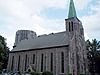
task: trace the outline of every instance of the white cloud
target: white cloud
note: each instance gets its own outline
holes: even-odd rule
[[[92,5],[91,9],[92,10],[88,12],[94,12],[94,14],[91,14],[87,16],[84,16],[80,19],[82,19],[83,25],[84,26],[86,35],[91,39],[95,38],[100,39],[100,34],[99,36],[100,30],[100,24],[99,26],[100,22],[100,7],[99,9],[100,5],[100,1],[98,1],[98,3],[93,7]]]
[[[1,14],[0,15],[3,18],[0,18],[0,22],[1,21],[5,24],[2,24],[0,32],[1,35],[7,38],[7,42],[9,47],[12,48],[14,42],[15,34],[16,31],[21,29],[32,30],[36,31],[39,34],[48,33],[52,31],[52,29],[45,30],[47,29],[44,28],[48,28],[44,26],[47,24],[47,25],[51,25],[46,22],[46,19],[40,16],[41,14],[40,12],[46,8],[52,8],[50,7],[60,8],[64,8],[65,6],[65,0],[61,1],[62,0],[52,0],[54,1],[48,0],[43,0],[45,1],[37,0],[0,0],[0,9],[4,10],[2,11],[2,14]],[[4,14],[3,16],[1,15],[3,14]]]
[[[93,1],[91,0],[74,0],[76,8],[79,10],[83,10],[84,8],[88,6],[89,2]]]

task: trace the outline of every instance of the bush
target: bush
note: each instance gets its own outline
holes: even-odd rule
[[[53,75],[53,73],[51,72],[45,71],[47,72],[43,72],[42,75]]]
[[[36,75],[41,75],[38,73],[36,73]]]
[[[0,71],[0,75],[2,73],[1,69]]]
[[[79,74],[82,75],[86,75],[84,74]]]
[[[31,75],[35,75],[35,72],[30,72]]]
[[[72,75],[70,72],[68,75]]]
[[[31,75],[41,75],[38,73],[34,72],[30,72]]]

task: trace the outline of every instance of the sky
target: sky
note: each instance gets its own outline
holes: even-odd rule
[[[12,49],[12,47],[14,44],[16,31],[19,30],[32,30],[36,32],[38,36],[39,35],[53,33],[64,31],[65,31],[65,22],[64,22],[68,17],[69,5],[69,1],[71,0],[0,0],[0,35],[1,35],[6,38],[6,41],[9,48]],[[100,21],[100,0],[74,0],[74,4],[76,9],[77,15],[77,16],[82,22],[85,32],[85,39],[92,39],[97,38],[95,39],[100,40]]]

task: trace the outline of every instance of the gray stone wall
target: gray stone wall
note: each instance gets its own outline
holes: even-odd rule
[[[66,26],[66,31],[70,33],[68,33],[69,37],[69,73],[76,75],[82,74],[86,74],[87,66],[86,65],[87,61],[86,63],[87,58],[85,45],[84,34],[84,30],[81,22],[78,18],[74,17],[74,18],[67,19],[65,20]]]
[[[20,67],[19,71],[24,72],[25,66],[25,57],[27,53],[27,67],[26,65],[27,69],[29,65],[32,64],[33,60],[32,61],[33,57],[32,57],[34,53],[35,55],[35,67],[37,72],[41,73],[41,54],[43,54],[44,55],[43,60],[44,58],[43,63],[43,71],[50,71],[51,65],[50,67],[51,61],[51,53],[53,53],[53,71],[54,75],[67,75],[68,71],[68,50],[69,52],[68,47],[60,47],[62,48],[58,48],[46,49],[36,50],[32,51],[20,52],[10,53],[9,56],[8,67],[8,71],[11,71],[12,59],[13,55],[14,57],[14,63],[12,64],[14,64],[13,68],[13,72],[16,72],[18,69],[17,70],[18,66],[18,58],[20,55]],[[64,73],[61,73],[61,52],[65,53],[64,54]]]

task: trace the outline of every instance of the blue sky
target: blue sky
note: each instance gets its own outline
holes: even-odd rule
[[[31,30],[35,31],[38,35],[44,34],[48,34],[53,32],[54,33],[58,32],[65,31],[65,26],[64,21],[67,17],[68,16],[69,2],[71,0],[0,0],[0,35],[4,36],[7,40],[7,44],[11,50],[15,40],[15,34],[17,30],[23,29],[27,30]],[[91,39],[95,38],[99,40],[100,40],[100,21],[100,0],[74,0],[75,6],[77,13],[78,18],[82,21],[83,26],[85,30],[85,38],[87,39]]]

